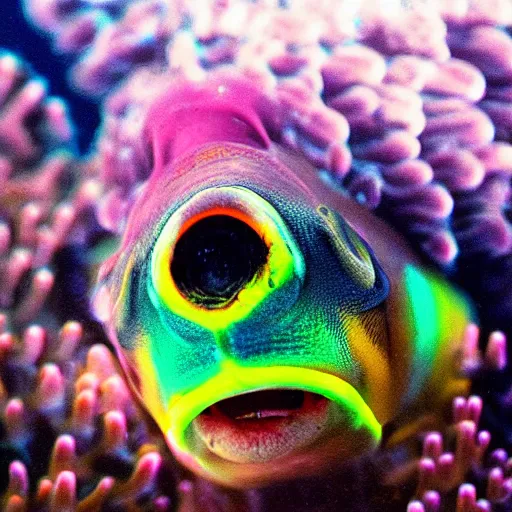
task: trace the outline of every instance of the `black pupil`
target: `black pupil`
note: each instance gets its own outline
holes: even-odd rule
[[[250,281],[266,262],[268,254],[268,248],[258,234],[244,222],[228,215],[214,215],[203,219],[192,225],[177,241],[170,269],[174,282],[181,293],[190,301],[208,308],[222,307],[234,299],[242,288]]]

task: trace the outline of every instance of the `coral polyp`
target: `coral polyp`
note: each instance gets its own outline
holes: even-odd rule
[[[76,91],[99,102],[102,122],[85,155],[78,150],[79,121],[23,58],[5,49],[0,54],[0,497],[4,510],[160,510],[197,511],[334,510],[405,510],[413,512],[512,510],[512,388],[507,343],[512,315],[512,5],[509,0],[352,1],[24,0],[23,14],[70,64],[69,79]],[[301,454],[295,473],[283,471],[283,444],[259,445],[256,454],[239,453],[247,438],[228,439],[223,428],[243,421],[246,426],[264,417],[300,417],[301,433],[275,427]],[[305,453],[326,421],[320,410],[326,397],[354,422],[329,419],[358,442],[325,459],[307,459]],[[386,353],[394,324],[382,312],[398,289],[394,272],[405,260],[413,262],[404,273],[411,321],[400,320],[413,341],[401,352]],[[183,267],[195,249],[224,258],[213,270],[203,265],[201,276]],[[220,477],[210,468],[226,457],[241,469]],[[188,252],[178,271],[171,260],[183,236]],[[251,457],[261,466],[276,457],[272,470],[242,471]],[[271,406],[250,406],[249,392],[270,400]],[[302,205],[316,194],[322,201],[307,216]],[[301,169],[311,169],[315,192],[306,189]],[[307,308],[301,294],[305,288],[318,299]],[[336,210],[329,203],[330,194],[349,206]],[[340,330],[330,329],[332,316],[341,311]],[[311,272],[320,259],[329,277]],[[264,322],[266,345],[254,341]],[[252,178],[266,165],[269,171],[261,181]],[[190,185],[183,176],[205,173]],[[341,332],[336,352],[328,342]],[[232,244],[235,239],[245,244],[241,253]],[[217,307],[201,307],[204,296]],[[289,195],[275,193],[283,182]],[[286,181],[290,168],[300,177]],[[173,338],[171,348],[157,342]],[[175,273],[183,286],[173,288]]]

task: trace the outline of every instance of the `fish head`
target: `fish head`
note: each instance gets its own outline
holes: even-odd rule
[[[271,142],[251,109],[237,104],[232,97],[216,103],[216,93],[175,88],[157,105],[149,130],[155,169],[131,213],[119,251],[104,264],[93,304],[114,346],[132,389],[160,428],[174,456],[193,472],[222,484],[242,488],[319,473],[375,449],[381,441],[383,425],[393,416],[395,408],[390,391],[392,379],[387,304],[391,283],[369,244],[348,219],[310,189],[290,162]],[[257,92],[232,87],[237,96],[254,105]]]

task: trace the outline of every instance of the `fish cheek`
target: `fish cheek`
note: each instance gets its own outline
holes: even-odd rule
[[[167,309],[152,284],[150,266],[151,244],[136,244],[120,253],[114,266],[99,284],[99,288],[105,290],[109,298],[108,302],[109,312],[105,314],[104,325],[116,350],[118,358],[133,389],[156,420],[164,415],[170,398],[185,387],[202,380],[215,364],[215,342],[212,335],[205,329],[174,314]]]
[[[348,315],[343,321],[346,326],[347,340],[350,350],[362,371],[366,401],[381,424],[390,421],[396,413],[399,402],[396,398],[396,391],[393,384],[395,380],[392,374],[392,368],[389,350],[389,337],[386,313],[386,304],[382,305],[356,315]]]

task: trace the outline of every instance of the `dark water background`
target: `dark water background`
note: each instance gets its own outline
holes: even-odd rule
[[[51,41],[31,25],[24,19],[21,0],[0,0],[0,48],[5,48],[15,53],[29,63],[36,73],[47,79],[49,94],[64,98],[68,104],[71,117],[77,127],[80,151],[85,152],[99,123],[99,117],[97,104],[76,93],[69,85],[66,79],[66,75],[72,61],[69,57],[53,54]]]

